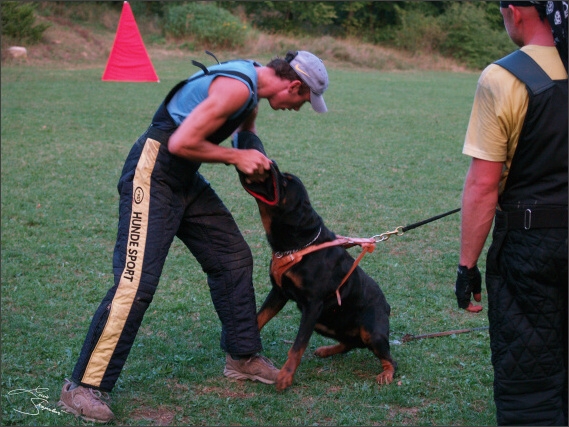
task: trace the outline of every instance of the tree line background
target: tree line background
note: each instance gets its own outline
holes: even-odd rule
[[[151,21],[160,32],[160,36],[152,38],[154,42],[177,41],[190,48],[200,46],[229,49],[243,45],[254,31],[298,37],[321,37],[348,38],[358,41],[391,47],[414,53],[434,53],[453,58],[471,68],[481,68],[516,48],[505,33],[498,1],[331,1],[327,2],[309,1],[201,1],[181,2],[141,1],[131,0],[130,3],[137,20]],[[46,15],[55,14],[67,16],[77,21],[95,19],[103,8],[122,9],[123,1],[107,2],[40,2],[34,3],[2,2],[2,35],[23,38],[41,40],[41,25],[34,25],[32,17],[34,13]]]

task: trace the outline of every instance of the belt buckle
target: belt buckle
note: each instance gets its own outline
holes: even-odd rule
[[[531,227],[532,213],[531,209],[526,209],[524,213],[524,228],[525,230],[529,230]]]

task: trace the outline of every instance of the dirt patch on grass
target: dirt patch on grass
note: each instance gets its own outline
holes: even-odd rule
[[[152,425],[166,426],[171,425],[176,413],[180,412],[182,408],[174,409],[162,406],[155,408],[151,408],[137,409],[132,412],[130,416],[133,420],[146,421],[151,421]]]
[[[195,389],[195,393],[199,395],[213,394],[218,397],[225,398],[234,398],[238,399],[251,398],[256,397],[256,393],[247,393],[241,390],[236,390],[227,388],[211,386],[206,386]]]
[[[416,407],[412,407],[408,408],[404,407],[392,407],[389,412],[387,419],[391,421],[397,421],[397,423],[401,422],[401,425],[419,425],[419,416],[420,408]]]

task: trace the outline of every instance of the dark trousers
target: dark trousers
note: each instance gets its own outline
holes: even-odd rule
[[[494,399],[496,404],[498,425],[567,425],[567,344],[568,307],[567,229],[506,230],[495,225],[492,244],[488,253],[486,277],[489,306],[490,338],[494,371]]]
[[[253,262],[251,252],[230,213],[206,180],[197,171],[199,165],[171,155],[164,144],[151,138],[145,133],[134,145],[125,163],[118,187],[120,198],[118,231],[113,261],[115,284],[107,293],[94,315],[72,376],[75,382],[110,392],[119,377],[145,313],[154,296],[169,249],[175,236],[183,241],[198,261],[206,274],[213,303],[222,325],[221,348],[232,355],[248,355],[261,351],[261,342],[256,320],[256,306],[252,277]]]

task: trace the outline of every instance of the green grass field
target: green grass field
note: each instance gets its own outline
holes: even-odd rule
[[[371,352],[362,349],[328,359],[317,359],[311,352],[330,341],[314,334],[290,389],[279,393],[272,386],[226,379],[222,374],[225,358],[219,346],[220,325],[210,299],[204,272],[182,244],[174,241],[160,284],[111,399],[118,425],[495,425],[489,342],[487,330],[396,344],[404,336],[487,326],[486,310],[474,315],[457,309],[453,289],[459,244],[459,213],[379,243],[374,253],[366,256],[360,265],[380,284],[392,308],[391,325],[392,354],[400,366],[393,384],[379,388],[374,379],[382,368]],[[2,304],[2,425],[81,425],[85,423],[56,410],[63,379],[71,374],[93,312],[113,281],[111,265],[118,209],[116,186],[125,156],[172,85],[196,71],[188,59],[156,63],[161,83],[101,83],[102,68],[77,70],[5,66],[1,76]],[[345,236],[368,237],[459,207],[463,181],[470,160],[460,153],[478,75],[471,73],[421,72],[372,72],[330,69],[331,86],[325,96],[330,112],[319,116],[306,105],[299,113],[274,111],[262,100],[257,127],[269,155],[282,169],[302,177],[312,202],[330,229]],[[270,255],[254,200],[241,188],[233,166],[203,165],[202,171],[233,213],[255,255],[254,279],[259,307],[269,289],[268,266]],[[300,318],[296,307],[291,303],[261,331],[266,354],[280,367],[295,336]],[[44,395],[43,408],[34,408],[33,395]]]

